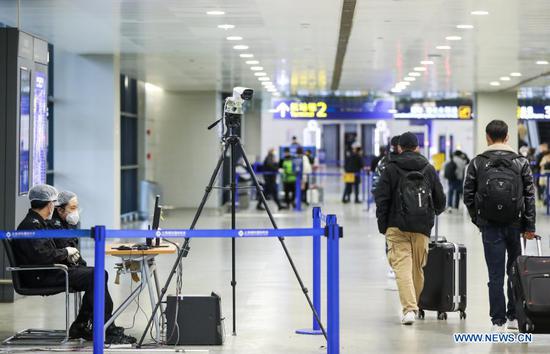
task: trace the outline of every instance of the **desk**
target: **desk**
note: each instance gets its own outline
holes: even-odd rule
[[[140,263],[141,280],[138,286],[129,296],[114,312],[112,317],[105,323],[105,329],[118,318],[123,311],[135,300],[147,286],[152,308],[153,310],[160,296],[160,287],[156,268],[155,257],[159,255],[164,255],[175,254],[177,250],[176,246],[166,243],[160,245],[164,247],[153,248],[145,250],[138,250],[134,249],[128,250],[119,250],[118,247],[123,245],[131,247],[134,243],[110,243],[106,245],[106,254],[112,256],[119,257],[124,261],[135,261]],[[154,319],[154,323],[156,331],[156,339],[159,343],[161,339],[161,328],[165,326],[162,315],[164,311],[162,305]],[[153,288],[152,279],[154,279],[156,292]]]

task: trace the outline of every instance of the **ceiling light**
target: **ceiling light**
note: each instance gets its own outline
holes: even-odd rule
[[[230,36],[226,38],[227,40],[232,41],[239,41],[243,39],[243,37],[237,36]]]
[[[521,73],[517,72],[514,72],[510,73],[510,76],[515,77],[521,77],[522,75]]]
[[[414,71],[425,71],[428,70],[424,67],[416,67],[415,66]]]
[[[224,24],[216,26],[221,29],[227,30],[235,28],[235,26],[230,24]]]
[[[265,81],[261,83],[263,86],[269,86],[274,84],[270,81],[267,80],[270,80],[266,77],[263,77],[259,79],[265,79],[260,81]]]
[[[403,82],[399,82],[396,86],[408,86],[412,83],[405,81],[401,81]]]
[[[252,71],[262,71],[264,68],[260,66],[254,66],[250,68]]]
[[[471,14],[474,15],[481,16],[490,14],[488,13],[490,12],[483,10],[474,10],[476,11],[472,11]]]
[[[244,45],[237,45],[233,47],[233,49],[238,50],[245,50],[249,48],[248,46]]]
[[[211,11],[206,12],[207,15],[216,16],[226,15],[224,11],[217,10],[213,10]]]
[[[258,80],[260,81],[264,81],[268,82],[270,79],[267,77],[259,77]]]
[[[248,60],[250,61],[246,61],[246,64],[252,65],[256,65],[259,64],[259,61],[255,60]]]
[[[278,97],[282,95],[278,92],[273,93],[273,97],[274,96]]]
[[[475,27],[472,25],[465,24],[461,24],[456,26],[457,29],[472,29]]]
[[[253,74],[258,77],[264,76],[268,75],[264,72],[257,72]]]
[[[417,72],[412,72],[408,74],[408,76],[417,77],[421,76],[421,73]]]
[[[458,36],[449,36],[445,37],[446,40],[451,41],[458,41],[462,39],[462,37]]]
[[[392,88],[391,91],[393,93],[400,93],[402,90],[398,88]]]
[[[254,56],[253,54],[245,53],[239,55],[241,56],[239,57],[244,58],[253,58]]]
[[[434,63],[433,61],[429,60],[424,60],[420,62],[423,65],[433,65]]]
[[[436,49],[443,50],[450,50],[451,48],[451,46],[445,45],[439,45],[441,46],[436,46]]]
[[[405,81],[409,81],[411,82],[416,80],[416,78],[412,77],[405,77],[404,79]]]
[[[489,85],[494,86],[500,86],[500,82],[496,81],[494,81],[489,83],[491,84]]]
[[[544,60],[540,60],[536,61],[536,64],[539,65],[548,65],[549,63],[548,61]]]
[[[507,76],[504,76],[499,78],[501,79],[499,80],[504,81],[510,81],[511,79],[511,78]]]

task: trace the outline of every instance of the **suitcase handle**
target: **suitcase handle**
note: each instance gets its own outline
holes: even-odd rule
[[[538,256],[542,256],[542,246],[541,241],[542,237],[539,235],[535,235],[535,239],[537,243],[537,248]],[[521,238],[520,242],[521,246],[521,254],[524,255],[525,255],[526,247],[527,243],[527,239],[525,239],[522,235]]]

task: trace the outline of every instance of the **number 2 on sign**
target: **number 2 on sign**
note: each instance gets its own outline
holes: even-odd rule
[[[327,108],[327,104],[324,102],[318,102],[317,105],[318,109],[316,115],[319,118],[326,118],[327,116],[327,112],[326,114]]]

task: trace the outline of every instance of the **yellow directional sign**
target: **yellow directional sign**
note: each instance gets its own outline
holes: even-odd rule
[[[460,119],[470,119],[471,117],[471,107],[469,106],[459,106],[458,115]]]

